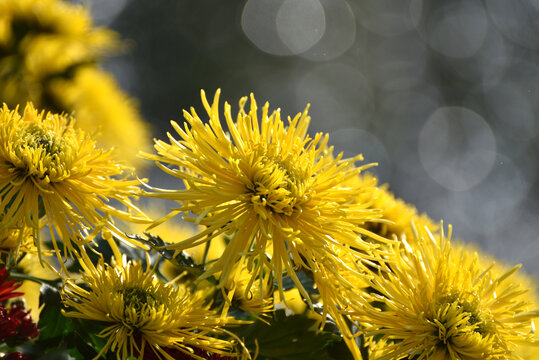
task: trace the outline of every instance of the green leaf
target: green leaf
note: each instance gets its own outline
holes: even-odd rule
[[[78,359],[91,359],[95,357],[100,349],[106,344],[106,340],[97,336],[97,334],[104,328],[101,324],[95,321],[80,319],[73,319],[76,326],[76,331],[69,335],[67,342],[71,349],[70,353]],[[80,357],[74,355],[80,353]]]
[[[45,354],[40,355],[37,359],[38,360],[74,360],[78,359],[78,358],[71,356],[67,350],[67,349],[63,348],[61,349],[56,349],[52,351]]]
[[[95,335],[103,329],[102,323],[83,319],[69,318],[62,315],[61,311],[63,307],[58,289],[45,284],[41,287],[40,303],[43,307],[38,325],[41,331],[40,336],[29,351],[42,355],[39,359],[73,359],[82,360],[94,358],[105,343],[105,339],[100,338]]]
[[[317,320],[301,315],[286,316],[284,310],[279,310],[273,313],[273,318],[268,319],[268,324],[258,320],[252,324],[242,326],[234,331],[244,342],[248,349],[254,353],[258,345],[258,360],[348,360],[352,358],[340,335],[326,331],[318,331]]]
[[[296,274],[301,283],[309,294],[318,294],[318,290],[314,288],[315,283],[312,277],[311,277],[303,271],[300,271],[296,273]],[[294,288],[296,288],[296,284],[293,281],[291,277],[287,276],[283,278],[283,290],[288,290]]]
[[[40,305],[44,305],[40,315],[38,326],[41,332],[39,336],[39,341],[49,340],[61,338],[75,329],[73,322],[70,318],[65,317],[61,314],[62,304],[60,295],[57,289],[44,283],[41,287],[40,300]]]

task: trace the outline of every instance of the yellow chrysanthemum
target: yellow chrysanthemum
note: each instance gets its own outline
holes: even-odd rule
[[[480,265],[484,267],[492,266],[492,272],[499,276],[510,270],[511,266],[479,249],[478,247],[472,244],[459,241],[457,242],[453,241],[451,246],[460,251],[464,251],[477,254]],[[527,302],[531,304],[530,308],[539,309],[538,279],[529,275],[522,271],[517,271],[512,276],[514,283],[519,284],[525,289],[529,289],[529,292],[524,292],[517,298],[515,298],[515,303],[522,302]],[[518,343],[515,354],[525,360],[532,360],[539,359],[539,333],[536,331],[534,335],[534,344],[527,343]]]
[[[363,240],[358,234],[364,233],[381,240],[385,240],[363,229],[362,224],[377,217],[377,212],[355,201],[357,194],[365,190],[359,186],[343,186],[344,182],[360,173],[362,169],[354,165],[362,156],[344,160],[340,155],[333,158],[327,135],[317,134],[313,139],[306,134],[310,118],[306,111],[288,119],[287,125],[282,121],[279,110],[270,114],[268,103],[263,107],[260,122],[255,99],[251,94],[250,110],[245,112],[247,97],[240,99],[237,120],[232,119],[231,106],[226,102],[224,112],[229,133],[225,132],[220,121],[218,107],[220,90],[216,93],[213,104],[209,104],[202,90],[202,100],[209,117],[209,124],[205,125],[194,110],[183,112],[187,122],[184,130],[174,121],[172,126],[180,136],[179,141],[169,134],[170,144],[163,141],[156,141],[157,155],[145,154],[146,158],[155,161],[162,170],[183,180],[187,188],[183,190],[155,190],[149,196],[180,201],[180,207],[171,214],[185,213],[185,218],[208,227],[202,233],[169,247],[175,249],[183,249],[195,246],[223,233],[231,238],[221,258],[211,265],[205,277],[220,272],[221,287],[242,269],[234,264],[246,262],[253,279],[269,270],[276,279],[279,289],[283,288],[283,274],[289,275],[304,296],[308,297],[296,274],[299,268],[304,267],[315,273],[322,262],[332,272],[343,265],[331,247],[366,253],[376,246]]]
[[[481,266],[476,255],[451,248],[449,238],[442,233],[434,237],[427,229],[421,229],[416,238],[416,246],[410,247],[404,239],[404,249],[396,250],[389,263],[380,263],[380,272],[373,272],[372,287],[374,301],[365,303],[355,319],[365,324],[365,335],[380,337],[384,344],[375,360],[393,360],[406,358],[443,360],[518,359],[515,352],[519,343],[531,343],[533,336],[533,318],[539,317],[539,310],[533,308],[533,304],[522,296],[527,290],[510,279],[519,266],[499,274],[490,267]]]
[[[0,110],[0,214],[4,214],[0,222],[0,229],[15,229],[27,226],[33,229],[38,248],[41,246],[39,239],[39,230],[43,225],[48,226],[54,249],[59,252],[56,238],[59,237],[67,254],[71,254],[76,248],[73,244],[82,245],[91,240],[98,230],[105,229],[120,239],[132,244],[136,243],[127,237],[113,223],[110,217],[115,217],[128,221],[145,222],[146,218],[131,202],[130,198],[138,193],[137,180],[119,179],[115,176],[123,176],[125,167],[115,162],[112,150],[104,151],[97,149],[93,140],[81,130],[74,128],[72,119],[56,114],[39,112],[29,103],[21,116],[17,110],[10,111],[6,105]],[[118,210],[109,200],[114,200],[125,206],[128,210]],[[19,232],[19,243],[24,239],[23,232]]]
[[[348,309],[357,309],[366,299],[370,284],[368,280],[369,276],[366,266],[377,267],[379,260],[375,259],[370,263],[363,260],[356,254],[336,249],[334,250],[345,265],[336,273],[329,271],[323,266],[318,274],[314,274],[320,293],[320,300],[323,305],[323,318],[327,315],[335,322],[355,359],[361,359],[360,349],[358,348],[356,338],[359,334],[353,333],[350,326],[353,322],[353,317]],[[426,215],[418,213],[415,207],[394,196],[388,189],[388,184],[378,187],[378,179],[370,173],[364,173],[349,180],[349,184],[373,190],[359,193],[357,199],[359,203],[368,204],[369,208],[381,210],[380,219],[375,222],[368,222],[363,226],[372,232],[388,238],[407,239],[409,243],[413,244],[413,231],[412,224],[434,231],[439,227]],[[337,285],[343,280],[347,282],[347,286]],[[392,252],[391,243],[387,251]]]
[[[126,261],[125,257],[119,262],[113,259],[111,265],[105,264],[102,258],[95,267],[84,251],[81,255],[82,281],[88,286],[88,290],[79,286],[70,280],[66,280],[62,294],[64,303],[73,310],[65,312],[66,316],[98,321],[106,327],[97,335],[108,340],[96,359],[108,351],[116,352],[117,359],[123,360],[133,358],[142,359],[145,354],[153,354],[159,358],[172,359],[168,354],[171,350],[178,350],[197,359],[204,359],[194,354],[196,349],[227,356],[240,356],[235,349],[237,342],[233,340],[224,340],[216,336],[231,335],[222,327],[228,324],[241,322],[221,316],[209,308],[206,291],[191,292],[187,287],[181,284],[175,285],[158,280],[149,265],[145,271],[141,262]]]
[[[534,341],[533,345],[529,343],[525,344],[519,344],[515,352],[518,359],[529,360],[534,360],[539,359],[539,334],[536,330],[533,337]],[[539,304],[537,302],[534,304]]]
[[[78,118],[77,125],[93,135],[100,145],[106,148],[114,147],[118,148],[117,156],[133,165],[138,165],[142,163],[136,156],[139,149],[148,149],[152,146],[148,127],[141,119],[133,100],[123,93],[112,76],[96,68],[96,62],[106,55],[118,49],[122,46],[116,33],[108,29],[95,27],[92,22],[89,11],[85,7],[61,0],[2,0],[0,4],[0,80],[0,101],[7,103],[11,107],[31,101],[39,108],[73,114]]]
[[[523,272],[519,271],[513,275],[513,282],[520,285],[524,288],[530,291],[521,295],[521,301],[525,301],[531,304],[530,308],[539,309],[539,302],[538,281],[537,277],[533,277]],[[524,360],[532,360],[539,359],[539,333],[536,328],[533,337],[533,343],[525,342],[518,343],[514,354]],[[492,270],[499,273],[505,273],[509,268],[506,264],[500,263],[498,259]],[[534,326],[537,326],[537,321],[534,321]]]

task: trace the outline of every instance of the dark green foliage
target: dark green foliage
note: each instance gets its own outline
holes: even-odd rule
[[[353,359],[341,336],[330,331],[319,331],[317,321],[303,315],[296,315],[286,316],[285,310],[276,310],[271,318],[267,319],[267,323],[259,320],[250,325],[244,325],[236,329],[232,329],[238,336],[244,340],[246,347],[253,352],[258,348],[258,360],[349,360]]]

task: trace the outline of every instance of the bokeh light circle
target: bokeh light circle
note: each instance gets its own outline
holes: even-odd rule
[[[481,183],[490,172],[496,158],[496,144],[494,136],[490,127],[478,114],[468,109],[459,107],[440,107],[429,118],[420,132],[418,146],[420,160],[427,173],[439,184],[452,191],[463,191],[468,190]]]
[[[356,38],[356,22],[354,13],[347,1],[343,0],[319,0],[323,7],[325,16],[325,31],[319,42],[307,51],[299,56],[312,61],[326,61],[338,58],[348,50],[353,45]]]
[[[279,10],[284,1],[282,0],[248,0],[244,6],[241,18],[241,24],[243,32],[247,37],[256,47],[262,51],[272,55],[284,56],[293,54],[290,50],[282,41],[278,36],[276,24],[276,17]]]
[[[441,8],[436,10],[428,19],[426,23],[425,35],[428,43],[432,48],[446,56],[454,58],[464,58],[473,56],[479,49],[482,45],[486,37],[488,28],[488,19],[483,7],[479,4],[469,1],[462,1],[460,2],[449,2]]]
[[[325,18],[324,9],[319,0],[249,0],[244,6],[241,19],[241,25],[244,33],[253,44],[261,50],[269,54],[281,56],[297,55],[309,49],[321,39],[325,31]]]
[[[325,31],[325,17],[324,10],[319,0],[285,0],[278,10],[276,18],[276,24],[278,36],[293,54],[299,54],[306,51],[317,43],[322,37]]]

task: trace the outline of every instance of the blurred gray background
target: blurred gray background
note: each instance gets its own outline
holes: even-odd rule
[[[240,97],[253,91],[259,103],[268,100],[272,108],[280,107],[284,114],[295,114],[311,103],[311,134],[322,131],[330,133],[330,143],[349,156],[363,152],[367,162],[378,162],[379,166],[373,170],[383,182],[389,182],[393,192],[432,217],[453,224],[456,237],[476,243],[489,252],[510,263],[522,263],[529,273],[539,275],[539,180],[537,167],[539,158],[539,0],[453,0],[449,1],[397,0],[95,0],[84,2],[91,7],[97,23],[117,30],[131,45],[130,52],[109,60],[105,65],[119,80],[123,88],[138,99],[143,116],[153,124],[155,137],[163,138],[170,129],[169,120],[182,120],[181,110],[193,106],[203,115],[199,92],[202,87],[211,97],[217,88],[222,88],[222,98],[236,107]],[[178,188],[174,180],[151,174],[150,183]]]

